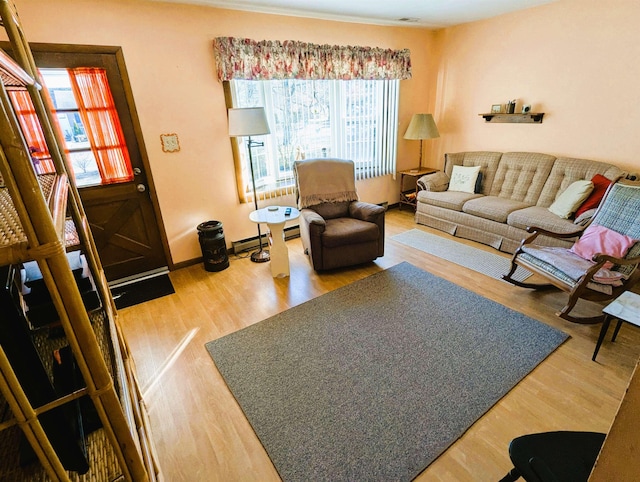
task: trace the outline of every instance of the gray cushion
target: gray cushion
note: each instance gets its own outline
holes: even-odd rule
[[[471,200],[465,203],[463,207],[463,212],[502,223],[506,222],[508,215],[512,212],[530,206],[522,202],[491,196],[484,196],[484,197]]]
[[[547,208],[539,206],[533,206],[512,212],[507,218],[507,224],[521,229],[525,229],[530,226],[545,229],[545,230],[563,234],[579,231],[581,228],[575,225],[572,220],[562,219],[556,215],[550,212]]]
[[[480,194],[475,194],[452,191],[439,192],[423,191],[419,191],[417,195],[417,201],[440,207],[457,211],[461,211],[464,204],[468,201],[483,196]]]

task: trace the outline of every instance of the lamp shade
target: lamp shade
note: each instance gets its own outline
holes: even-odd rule
[[[440,137],[437,127],[433,118],[432,114],[414,114],[406,131],[404,137],[406,139],[418,140],[436,138]]]
[[[229,128],[229,136],[233,137],[257,135],[269,134],[270,131],[265,112],[264,107],[253,107],[251,108],[232,108],[228,110]]]

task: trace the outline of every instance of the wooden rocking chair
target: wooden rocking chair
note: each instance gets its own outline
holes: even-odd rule
[[[599,302],[612,300],[631,288],[640,278],[640,269],[636,269],[640,261],[640,193],[640,183],[620,181],[610,187],[589,225],[568,234],[560,234],[533,227],[526,228],[531,235],[524,239],[512,258],[510,271],[502,278],[515,285],[527,288],[537,289],[558,288],[569,293],[569,299],[560,312],[556,313],[559,317],[575,323],[597,323],[603,321],[604,315],[589,317],[579,317],[569,314],[579,299]],[[624,256],[616,256],[606,252],[594,254],[591,260],[583,259],[568,248],[549,247],[532,244],[539,235],[561,238],[581,237],[590,225],[593,229],[598,225],[622,235],[626,235],[636,241]],[[518,281],[512,278],[517,266],[521,266],[546,279],[547,283],[528,283]]]

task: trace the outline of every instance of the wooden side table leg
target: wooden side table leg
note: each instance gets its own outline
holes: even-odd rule
[[[597,342],[594,353],[592,357],[592,361],[595,361],[596,359],[597,354],[603,341],[607,331],[608,330],[611,319],[610,319],[609,315],[605,315],[605,317]]]
[[[616,342],[615,341],[620,329],[623,322],[623,320],[619,319],[618,318],[617,324],[612,337],[611,341],[614,342]]]

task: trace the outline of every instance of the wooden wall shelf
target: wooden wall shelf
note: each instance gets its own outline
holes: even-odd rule
[[[520,113],[509,114],[505,113],[484,113],[479,115],[483,117],[486,122],[499,123],[542,123],[543,119],[544,113],[528,113],[524,114]]]

